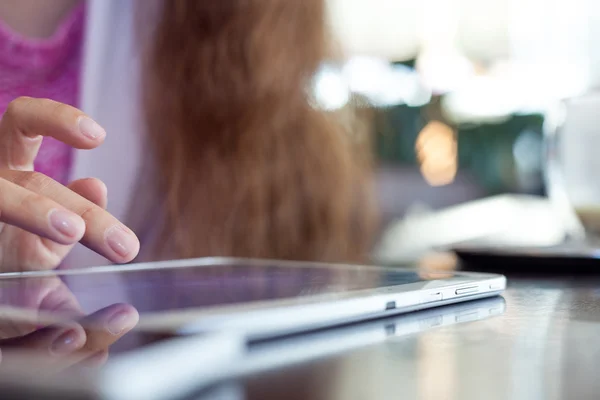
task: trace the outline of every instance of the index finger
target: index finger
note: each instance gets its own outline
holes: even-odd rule
[[[40,173],[0,169],[0,177],[27,189],[53,201],[80,216],[85,224],[85,232],[81,240],[82,244],[107,258],[113,262],[120,263],[128,262],[135,258],[139,251],[140,244],[135,234],[107,211],[61,184]]]
[[[31,170],[42,140],[42,136],[52,137],[73,147],[83,149],[93,149],[102,143],[106,135],[105,131],[94,121],[83,112],[74,107],[48,99],[39,99],[27,97],[20,97],[10,103],[0,121],[0,168],[8,168],[22,170]]]
[[[114,304],[97,311],[77,321],[84,329],[87,337],[86,343],[82,349],[88,353],[96,353],[106,349],[134,328],[137,324],[139,320],[139,313],[132,305],[120,303],[122,304]]]
[[[133,329],[139,320],[139,315],[136,309],[126,304],[114,304],[79,320],[46,327],[23,336],[0,340],[0,346],[2,350],[0,357],[0,367],[7,367],[13,362],[18,362],[25,351],[34,352],[38,373],[46,374],[67,368],[82,361],[86,361],[95,355],[99,356],[101,362],[106,358],[109,347]]]

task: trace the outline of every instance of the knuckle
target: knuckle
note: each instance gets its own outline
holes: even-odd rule
[[[62,116],[66,114],[68,114],[71,109],[70,107],[62,103],[51,100],[48,100],[48,108],[50,115],[56,118],[60,118]]]
[[[27,210],[34,209],[38,209],[40,204],[46,203],[47,199],[43,196],[36,193],[30,193],[23,197],[20,203],[20,208]]]
[[[25,171],[14,175],[13,182],[14,183],[27,189],[36,192],[38,192],[43,190],[55,182],[49,177],[39,172],[34,172]]]
[[[17,119],[22,114],[24,109],[33,101],[33,98],[25,96],[21,96],[11,101],[8,105],[3,116],[3,120],[13,121]]]
[[[78,213],[83,220],[87,222],[97,220],[99,216],[105,212],[104,210],[103,210],[99,207],[93,204],[89,204],[82,208]]]
[[[6,114],[12,115],[19,114],[21,110],[23,110],[29,104],[33,101],[33,98],[26,96],[20,96],[13,100],[9,103],[6,110]]]
[[[75,109],[63,103],[53,100],[45,98],[35,98],[26,96],[22,96],[13,100],[9,103],[3,116],[4,119],[15,122],[21,121],[25,124],[27,118],[35,117],[36,114],[44,113],[53,118],[59,118],[71,114]]]

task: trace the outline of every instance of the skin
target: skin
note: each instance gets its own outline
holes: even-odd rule
[[[139,313],[129,304],[113,304],[89,315],[84,312],[75,296],[59,277],[53,275],[42,277],[26,277],[16,280],[0,280],[0,375],[6,369],[23,362],[23,351],[34,351],[36,359],[28,368],[34,368],[41,374],[52,374],[76,365],[97,366],[107,360],[109,347],[116,341],[133,329],[139,320]]]
[[[41,143],[43,136],[51,136],[78,149],[92,149],[102,144],[106,135],[103,129],[78,109],[46,99],[19,98],[10,103],[0,122],[0,272],[19,270],[50,269],[59,265],[75,243],[80,242],[115,263],[130,262],[139,252],[139,242],[135,234],[104,210],[107,200],[107,188],[101,181],[92,178],[75,181],[65,187],[45,176],[33,171],[33,164]],[[48,37],[55,31],[61,21],[79,1],[73,0],[38,1],[34,0],[5,0],[0,3],[0,18],[19,33],[31,37]]]
[[[43,175],[33,172],[33,163],[43,137],[36,132],[43,132],[77,148],[91,149],[102,143],[106,134],[97,135],[94,139],[82,134],[80,128],[81,118],[89,118],[75,108],[44,99],[20,98],[11,103],[0,122],[0,264],[2,270],[21,269],[54,268],[78,240],[116,262],[127,262],[138,253],[139,245],[135,235],[104,210],[107,202],[106,186],[100,181],[92,178],[74,181],[67,188]],[[0,283],[0,305],[57,312],[65,316],[65,323],[34,330],[43,320],[33,325],[21,322],[5,324],[11,327],[10,332],[0,332],[0,370],[19,358],[17,350],[36,350],[36,364],[40,370],[56,371],[80,364],[97,365],[107,361],[109,346],[134,327],[139,318],[136,310],[127,304],[115,304],[86,317],[74,296],[59,278],[52,277],[41,280],[23,280],[16,298],[3,298],[4,293]],[[115,253],[106,242],[107,234],[116,227],[131,236],[131,252],[125,257]],[[68,237],[53,228],[48,217],[57,209],[70,216],[74,222],[75,234]],[[110,324],[116,314],[122,318],[122,328],[117,331]]]
[[[80,242],[115,263],[130,262],[139,252],[139,242],[135,234],[104,209],[106,202],[106,186],[97,179],[86,179],[75,181],[66,187],[44,175],[33,171],[33,162],[41,144],[42,136],[51,136],[77,149],[93,149],[102,143],[106,135],[103,129],[78,109],[46,99],[23,98],[13,100],[0,121],[0,271],[15,270],[48,269],[56,267],[76,243]],[[94,137],[88,134],[93,131]]]
[[[76,148],[91,149],[101,144],[106,134],[99,126],[95,127],[100,134],[92,138],[81,133],[82,118],[89,118],[84,113],[70,106],[43,99],[19,98],[11,103],[0,122],[0,265],[2,270],[21,269],[54,268],[76,242],[80,241],[115,262],[127,262],[137,254],[139,246],[136,236],[106,211],[107,193],[105,185],[100,181],[92,178],[75,181],[66,187],[43,175],[33,172],[33,163],[43,137],[37,132],[54,137]],[[22,279],[16,297],[13,291],[4,291],[0,282],[0,305],[57,313],[64,316],[65,322],[37,329],[44,321],[31,322],[0,321],[0,372],[9,365],[21,362],[22,350],[34,350],[36,355],[35,365],[40,374],[57,372],[77,365],[98,366],[107,360],[109,347],[137,324],[140,316],[132,306],[125,304],[116,304],[86,316],[74,296],[57,276],[41,279]],[[107,242],[107,236],[116,227],[131,236],[130,252],[124,257],[114,252]],[[58,209],[73,218],[76,233],[72,236],[66,236],[53,228],[49,216]],[[114,321],[118,315],[120,322],[119,328],[115,330]],[[4,298],[7,293],[12,293],[12,298]]]
[[[33,172],[33,164],[41,143],[43,136],[53,137],[75,148],[91,150],[103,143],[106,134],[102,128],[78,109],[46,99],[19,98],[11,102],[0,121],[0,272],[20,270],[49,269],[57,267],[73,246],[80,242],[116,263],[130,262],[139,252],[139,242],[135,234],[105,210],[107,202],[107,188],[101,181],[91,178],[74,181],[66,187],[41,174]],[[40,329],[35,329],[42,321],[31,323],[3,321],[0,331],[0,372],[13,361],[17,350],[36,350],[36,365],[40,371],[56,371],[85,362],[92,365],[101,364],[107,359],[109,346],[133,328],[139,319],[137,311],[128,304],[116,304],[86,316],[73,295],[59,278],[55,277],[36,281],[34,285],[25,283],[16,299],[23,304],[14,304],[15,299],[3,299],[4,291],[0,290],[0,305],[25,307],[30,309],[60,311],[66,316],[65,322]],[[65,16],[77,4],[79,0],[2,0],[0,4],[0,19],[18,33],[30,38],[46,38],[51,36]],[[119,317],[119,329],[115,330],[115,317]]]
[[[29,368],[34,367],[41,374],[52,374],[76,365],[99,366],[107,360],[110,346],[133,328],[139,320],[138,312],[129,304],[115,304],[100,310],[90,315],[85,315],[75,297],[57,276],[43,278],[26,278],[21,280],[15,294],[14,284],[9,291],[13,296],[9,299],[5,298],[0,283],[0,302],[3,307],[17,307],[21,309],[37,310],[39,316],[36,321],[30,319],[17,321],[6,317],[0,318],[0,374],[5,368],[22,361],[23,350],[35,352],[36,360]],[[65,321],[39,329],[35,327],[44,324],[43,316],[62,316],[58,319]]]
[[[51,36],[56,30],[62,20],[68,13],[80,0],[2,0],[0,3],[0,19],[15,31],[27,37],[34,38],[46,38]]]

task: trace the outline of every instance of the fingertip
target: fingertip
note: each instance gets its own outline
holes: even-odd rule
[[[106,184],[98,178],[84,178],[71,182],[67,187],[71,190],[102,208],[106,209],[108,198],[108,190]]]
[[[95,178],[90,178],[90,180],[91,180],[97,184],[102,194],[106,199],[108,195],[108,190],[107,186],[102,180]]]
[[[107,230],[105,236],[105,241],[112,253],[111,261],[118,263],[126,263],[131,261],[138,255],[140,248],[140,243],[135,233],[121,225],[115,225]]]
[[[105,139],[106,135],[106,131],[97,123],[92,119],[86,116],[80,116],[77,121],[79,132],[84,139],[89,143],[89,148],[93,148],[97,146],[102,143]]]
[[[52,354],[58,355],[69,354],[79,350],[85,346],[87,338],[86,331],[79,325],[74,324],[64,327],[59,330],[57,328],[58,333],[54,337],[49,347]]]
[[[106,209],[108,204],[108,189],[106,185],[102,180],[95,178],[90,178],[90,180],[96,184],[99,191],[99,193],[98,197],[95,202],[97,205],[104,209]]]
[[[133,329],[139,321],[139,313],[134,307],[128,304],[120,304],[115,306],[117,309],[108,320],[106,326],[108,331],[115,336],[123,335]]]
[[[86,328],[87,336],[87,340],[85,350],[94,353],[98,351],[106,349],[128,332],[135,328],[139,320],[139,316],[138,312],[133,306],[123,303],[117,303],[97,311],[92,314],[85,317],[80,321],[81,325]]]
[[[61,244],[68,245],[80,241],[85,233],[85,221],[78,215],[69,211],[55,208],[50,210],[48,214],[48,219],[50,227],[54,235],[50,238]]]

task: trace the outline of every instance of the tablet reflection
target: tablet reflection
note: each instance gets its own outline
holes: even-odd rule
[[[91,314],[84,313],[72,291],[56,276],[31,279],[0,279],[0,372],[11,368],[11,364],[21,364],[25,358],[30,361],[29,368],[34,368],[40,374],[53,374],[75,366],[98,367],[107,360],[109,348],[122,337],[134,328],[139,319],[138,311],[129,304],[112,304]]]

